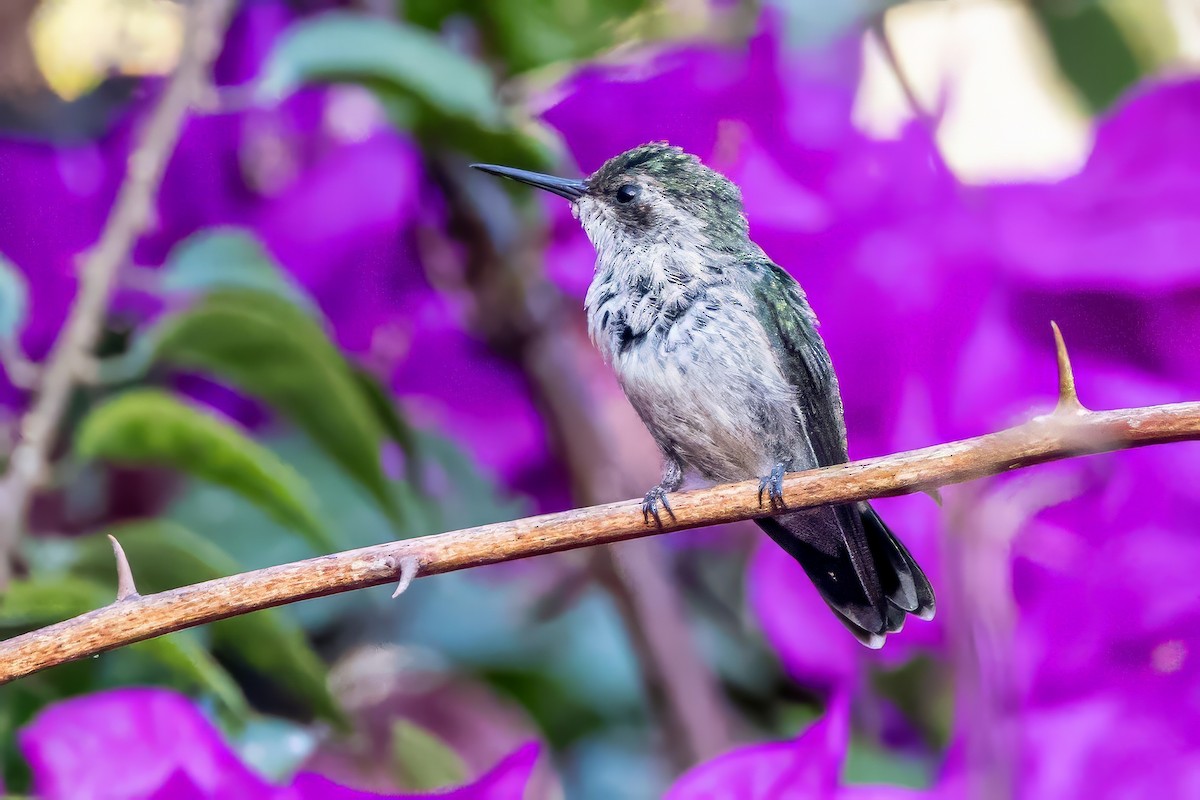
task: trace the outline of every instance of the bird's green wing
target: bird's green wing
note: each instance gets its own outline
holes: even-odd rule
[[[884,634],[900,630],[907,612],[930,619],[934,609],[934,593],[921,569],[869,505],[859,502],[757,520],[758,524],[803,566],[824,599],[861,641],[873,647],[880,646]],[[785,377],[795,389],[805,433],[819,466],[845,463],[847,455],[843,412],[838,385],[826,350],[816,328],[816,319],[799,285],[784,270],[765,260],[750,264],[756,307]]]
[[[818,464],[822,467],[847,461],[846,438],[840,393],[827,351],[817,331],[817,320],[799,284],[780,267],[766,260],[749,265],[754,276],[752,285],[756,307],[785,377],[796,390],[797,402],[803,416],[803,424]]]

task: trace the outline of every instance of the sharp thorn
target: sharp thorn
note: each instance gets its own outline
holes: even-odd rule
[[[943,507],[943,499],[939,488],[933,487],[922,491],[931,498],[939,507]]]
[[[1079,402],[1071,362],[1061,331],[1056,322],[1051,321],[1055,341],[1059,382],[1059,396],[1057,405],[1054,413],[1058,414],[1063,413],[1075,414],[1088,410]]]
[[[118,583],[116,602],[139,596],[134,581],[129,563],[123,548],[115,537],[109,533],[108,537],[112,545],[116,562]]]
[[[396,598],[406,591],[418,574],[420,565],[417,557],[413,556],[404,556],[399,563],[399,579],[396,587],[391,597]]]

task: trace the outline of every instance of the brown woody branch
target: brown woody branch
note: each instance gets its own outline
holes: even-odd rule
[[[648,526],[643,520],[640,500],[624,501],[368,547],[244,573],[147,596],[129,595],[106,607],[0,643],[0,684],[56,665],[183,629],[270,607],[392,582],[402,573],[425,576],[577,548],[606,544],[656,534],[765,516],[772,512],[757,503],[757,479],[683,493],[672,498],[673,517],[665,517],[663,526]],[[1060,368],[1060,408],[1000,432],[912,451],[789,475],[784,481],[784,501],[794,509],[913,493],[1075,456],[1200,438],[1200,401],[1111,411],[1064,408],[1063,398],[1075,395],[1062,337],[1057,337]]]
[[[186,114],[207,82],[208,70],[218,53],[234,0],[197,0],[190,4],[185,31],[186,40],[180,60],[128,161],[126,175],[97,245],[85,256],[80,269],[80,287],[65,324],[40,375],[40,383],[34,403],[20,424],[20,439],[9,461],[7,471],[0,480],[0,590],[6,584],[10,569],[10,556],[17,543],[34,494],[43,482],[62,419],[74,391],[91,359],[120,270],[127,264],[132,249],[151,220],[154,202],[164,171],[177,142]]]

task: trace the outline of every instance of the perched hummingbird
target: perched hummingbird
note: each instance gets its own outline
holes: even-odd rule
[[[590,337],[614,371],[627,396],[660,447],[665,463],[662,481],[644,496],[643,515],[658,518],[659,505],[670,511],[667,494],[679,489],[688,470],[713,483],[760,478],[759,502],[766,493],[777,514],[756,523],[803,567],[828,605],[865,646],[880,648],[887,633],[899,631],[909,613],[928,620],[934,615],[934,593],[924,573],[867,502],[786,512],[782,499],[782,478],[787,472],[847,462],[848,454],[839,388],[813,312],[800,285],[750,239],[740,191],[734,183],[675,146],[653,142],[615,156],[585,180],[566,179],[503,166],[475,164],[478,169],[567,197],[597,253],[595,275],[584,300]]]

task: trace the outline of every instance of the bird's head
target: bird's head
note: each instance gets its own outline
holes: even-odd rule
[[[731,181],[701,163],[698,158],[662,141],[639,146],[613,157],[586,179],[567,179],[503,166],[476,164],[471,166],[486,172],[515,180],[559,195],[571,201],[575,213],[599,253],[610,247],[622,248],[648,242],[723,250],[737,249],[749,240],[740,190]]]

